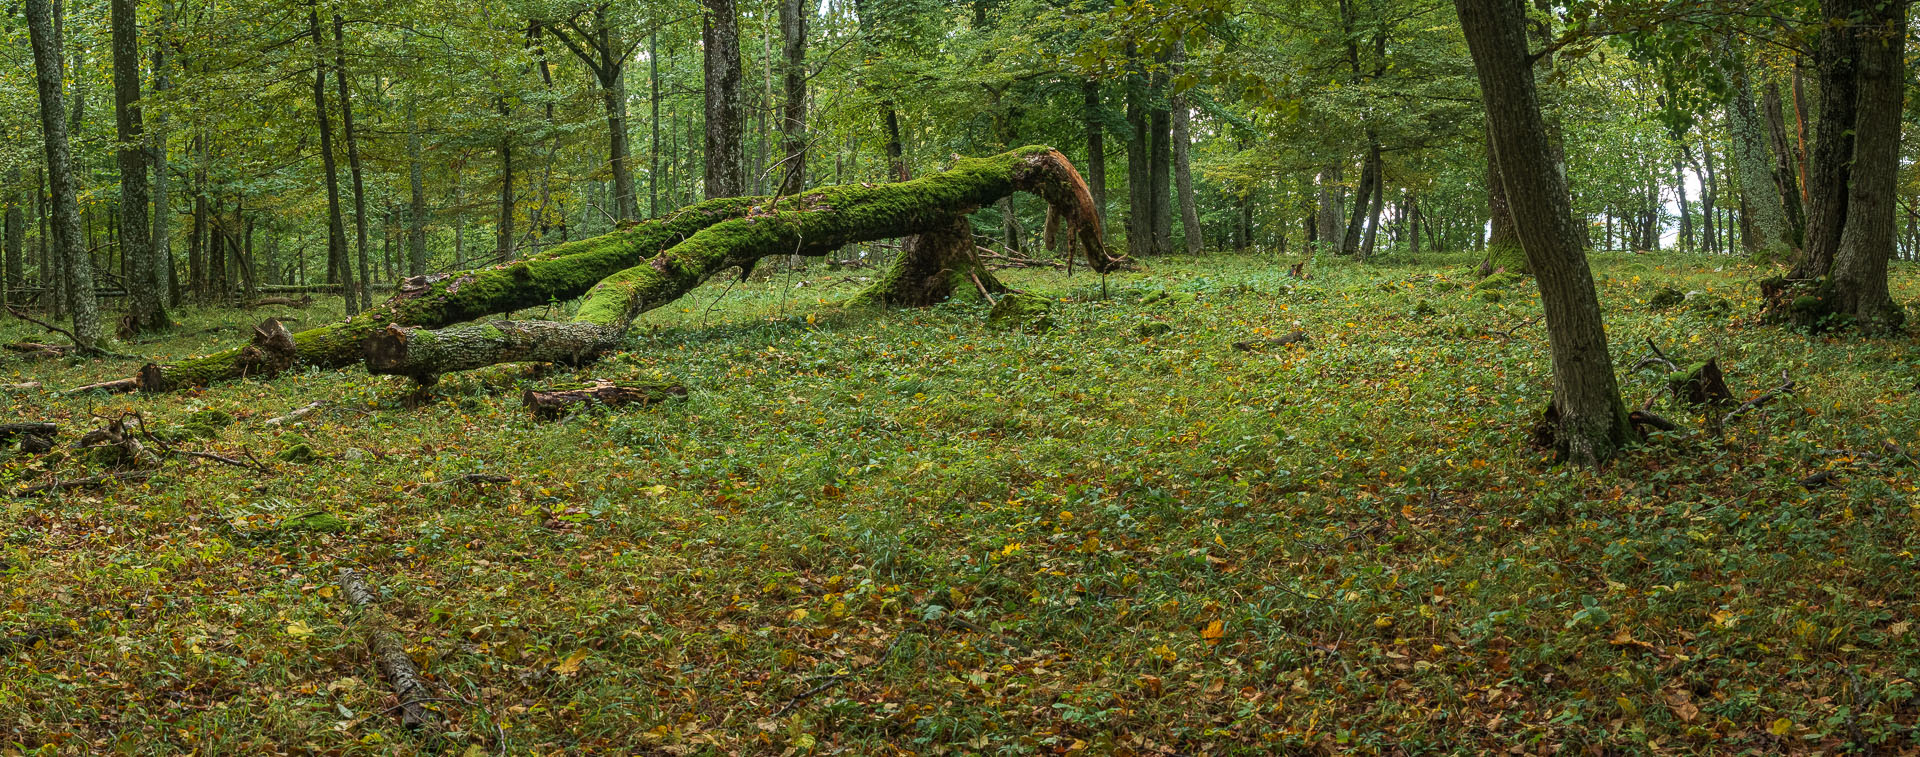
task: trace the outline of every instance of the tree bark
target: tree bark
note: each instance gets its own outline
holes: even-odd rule
[[[170,161],[168,141],[170,134],[166,113],[155,113],[152,144],[153,178],[152,199],[153,213],[150,239],[157,262],[158,275],[166,281],[168,306],[179,307],[182,295],[175,263],[171,255],[171,219],[172,210],[169,173]],[[160,15],[151,26],[153,45],[153,92],[158,95],[172,89],[169,72],[170,62],[167,54],[169,42],[166,32],[172,21],[173,6],[170,0],[162,1]]]
[[[1907,0],[1822,0],[1822,16],[1838,21],[1823,27],[1814,57],[1820,72],[1820,113],[1808,179],[1811,202],[1803,251],[1789,276],[1760,283],[1770,316],[1819,330],[1852,325],[1870,333],[1896,331],[1904,324],[1904,309],[1891,299],[1887,283],[1888,264],[1893,254],[1896,186],[1903,92]]]
[[[23,282],[23,265],[22,256],[25,232],[25,215],[18,188],[22,178],[20,167],[16,166],[8,170],[4,192],[4,250],[0,254],[0,307],[9,304],[12,290],[20,288]]]
[[[1344,168],[1341,162],[1330,162],[1319,172],[1318,196],[1318,210],[1316,218],[1318,249],[1336,251],[1342,250],[1345,226],[1342,221],[1344,201],[1344,187],[1342,187]]]
[[[1127,177],[1129,202],[1126,223],[1129,254],[1137,259],[1152,256],[1154,249],[1153,240],[1154,236],[1149,129],[1148,81],[1139,64],[1134,43],[1127,42],[1126,54],[1132,65],[1126,80],[1125,114],[1128,126],[1127,155],[1128,168]]]
[[[805,190],[807,175],[807,71],[805,59],[808,23],[813,5],[807,0],[780,0],[779,19],[782,43],[782,69],[784,97],[781,126],[783,157],[780,185],[777,194],[791,196]]]
[[[80,219],[68,142],[68,124],[61,90],[63,77],[62,40],[54,32],[52,11],[47,0],[25,0],[24,6],[36,72],[44,150],[49,180],[54,251],[65,269],[68,298],[72,315],[73,334],[82,350],[94,350],[100,347],[101,335],[91,260],[81,245]]]
[[[170,325],[159,290],[159,280],[149,237],[148,200],[148,154],[145,146],[140,106],[141,57],[134,0],[111,0],[111,18],[115,97],[116,130],[118,139],[117,162],[121,174],[120,223],[120,245],[126,270],[125,280],[129,303],[127,323],[133,333],[157,331]]]
[[[576,363],[618,347],[630,322],[648,310],[667,305],[721,271],[737,267],[745,269],[767,256],[822,256],[854,243],[918,235],[915,253],[864,297],[883,305],[893,296],[957,290],[956,276],[938,263],[960,254],[959,240],[971,238],[964,221],[969,213],[1020,190],[1042,196],[1070,235],[1058,238],[1078,243],[1096,270],[1109,270],[1114,263],[1105,253],[1089,191],[1066,157],[1045,147],[1028,147],[988,158],[960,160],[951,169],[906,183],[823,187],[782,201],[777,210],[760,209],[747,217],[720,222],[696,232],[660,255],[601,280],[586,296],[570,322],[515,326],[516,332],[469,325],[453,329],[388,329],[367,344],[371,372],[410,376],[428,384],[441,373],[509,361],[563,357]],[[965,283],[986,286],[969,276]]]
[[[1343,256],[1357,255],[1362,240],[1363,224],[1368,214],[1371,202],[1380,178],[1380,146],[1370,130],[1368,136],[1368,148],[1362,163],[1362,172],[1355,194],[1355,203],[1351,211],[1342,239],[1341,252]]]
[[[355,219],[355,246],[358,263],[358,284],[360,308],[371,308],[370,263],[368,247],[368,222],[366,217],[363,173],[357,145],[357,135],[351,107],[351,92],[345,59],[344,18],[336,13],[332,19],[335,44],[335,74],[339,97],[343,134],[352,184]]]
[[[1552,150],[1536,92],[1525,27],[1526,12],[1522,0],[1454,0],[1480,83],[1491,137],[1500,165],[1500,173],[1521,243],[1538,282],[1546,320],[1554,374],[1554,394],[1549,417],[1554,445],[1564,458],[1581,465],[1597,465],[1617,453],[1635,434],[1618,390],[1597,295],[1574,222],[1565,178],[1554,166]]]
[[[1762,101],[1773,158],[1772,177],[1785,213],[1787,243],[1796,251],[1802,246],[1804,238],[1805,214],[1801,191],[1794,166],[1794,152],[1787,135],[1783,104],[1778,83],[1770,78],[1766,84]]]
[[[705,188],[708,199],[739,196],[745,192],[743,129],[744,125],[743,78],[739,44],[739,22],[734,0],[701,0],[704,10],[702,31],[705,83]]]
[[[1107,205],[1106,151],[1104,121],[1101,115],[1101,87],[1098,80],[1090,78],[1082,83],[1084,99],[1084,126],[1088,155],[1085,174],[1093,200],[1104,222]]]
[[[1736,58],[1726,65],[1731,84],[1727,112],[1743,210],[1742,245],[1752,259],[1771,262],[1788,260],[1791,250],[1779,190],[1773,179],[1773,162],[1767,154],[1767,136],[1755,102],[1745,61]]]
[[[1150,159],[1150,208],[1152,224],[1152,254],[1169,254],[1172,250],[1171,112],[1165,105],[1170,86],[1164,66],[1169,62],[1170,54],[1161,58],[1162,70],[1151,76],[1152,91],[1149,97]]]
[[[429,215],[425,198],[420,127],[417,119],[415,98],[410,95],[407,105],[408,135],[409,203],[407,244],[408,248],[408,275],[413,276],[425,275],[427,263],[426,228]]]
[[[1191,169],[1191,110],[1183,93],[1171,93],[1172,111],[1173,166],[1176,192],[1182,221],[1185,252],[1191,255],[1201,254],[1204,246],[1203,232],[1200,223]],[[1183,44],[1175,43],[1173,75],[1178,78],[1184,67],[1185,53]]]

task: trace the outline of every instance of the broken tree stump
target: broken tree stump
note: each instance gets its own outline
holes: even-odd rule
[[[577,406],[594,403],[610,407],[629,405],[645,406],[659,403],[671,398],[687,396],[687,390],[680,384],[664,381],[635,384],[618,384],[606,381],[600,381],[585,387],[544,390],[527,389],[523,395],[523,403],[539,419],[551,419],[561,417]]]
[[[346,598],[357,614],[356,624],[364,631],[367,644],[382,674],[392,687],[399,701],[398,707],[403,725],[410,729],[437,726],[443,722],[441,714],[425,705],[435,698],[408,654],[403,643],[391,629],[391,619],[376,603],[373,592],[358,572],[347,567],[338,572],[338,582]]]
[[[1668,384],[1675,396],[1691,407],[1717,406],[1733,401],[1733,395],[1715,358],[1711,358],[1682,372],[1676,372],[1668,378]]]

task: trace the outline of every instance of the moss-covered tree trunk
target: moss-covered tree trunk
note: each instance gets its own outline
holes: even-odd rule
[[[543,254],[500,265],[441,276],[415,277],[405,281],[393,299],[348,320],[293,334],[294,364],[330,368],[355,364],[363,358],[363,341],[391,325],[437,328],[491,315],[580,297],[603,278],[639,263],[714,223],[743,215],[757,202],[766,203],[766,198],[727,198],[703,202],[661,219],[646,221],[632,228],[558,246]],[[141,369],[138,383],[143,391],[160,392],[259,374],[256,366],[243,359],[244,346],[206,356],[168,364],[150,364]]]
[[[889,307],[924,307],[943,302],[957,295],[972,293],[995,296],[1007,290],[980,261],[975,253],[970,224],[965,216],[954,216],[944,228],[936,228],[904,240],[902,251],[876,281],[852,300],[849,304]]]
[[[1019,190],[1039,195],[1050,203],[1050,231],[1068,230],[1095,270],[1108,270],[1118,261],[1106,255],[1089,189],[1066,157],[1047,147],[1029,147],[988,158],[964,159],[946,171],[895,184],[823,187],[703,229],[661,254],[607,277],[591,288],[572,321],[448,328],[389,328],[367,343],[366,354],[371,372],[407,376],[429,383],[441,373],[521,360],[576,362],[616,347],[630,322],[642,313],[673,302],[715,274],[733,268],[749,269],[762,258],[787,255],[824,256],[852,243],[916,236],[890,277],[870,292],[880,302],[917,302],[953,293],[961,284],[993,289],[974,267],[958,268],[960,260],[972,261],[966,215]]]

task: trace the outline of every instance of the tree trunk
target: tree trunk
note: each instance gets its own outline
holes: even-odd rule
[[[1591,467],[1611,457],[1634,436],[1611,363],[1597,295],[1573,219],[1565,178],[1554,166],[1552,149],[1541,113],[1528,53],[1524,6],[1521,0],[1454,0],[1476,69],[1502,180],[1522,245],[1540,288],[1554,370],[1554,394],[1548,420],[1554,445],[1570,461]]]
[[[340,103],[343,136],[348,157],[354,204],[355,248],[358,261],[358,285],[361,308],[371,308],[370,254],[368,250],[368,221],[366,217],[363,173],[357,145],[356,129],[352,114],[350,85],[344,55],[344,19],[337,12],[333,17],[333,29],[335,44],[335,74]]]
[[[651,116],[650,124],[649,187],[649,218],[657,218],[660,213],[659,196],[662,177],[659,159],[660,155],[660,126],[661,122],[660,107],[661,102],[657,39],[657,31],[649,34],[649,81]]]
[[[420,127],[416,115],[414,98],[410,96],[407,105],[408,137],[408,160],[410,196],[408,222],[408,275],[413,276],[425,275],[427,266],[426,227],[428,216],[424,188]]]
[[[1355,203],[1351,211],[1342,239],[1341,254],[1345,256],[1357,255],[1362,240],[1363,224],[1368,214],[1371,202],[1380,180],[1380,146],[1369,130],[1368,135],[1368,148],[1362,163],[1362,172],[1355,194]]]
[[[790,255],[822,256],[854,243],[918,235],[913,253],[863,297],[882,304],[898,294],[913,300],[944,288],[950,295],[961,283],[939,261],[955,262],[971,232],[965,226],[967,214],[1019,190],[1042,196],[1069,233],[1054,240],[1079,245],[1096,271],[1110,269],[1088,189],[1065,157],[1047,148],[1027,147],[990,158],[962,159],[951,169],[907,183],[823,187],[783,201],[775,211],[763,209],[751,217],[722,221],[692,234],[654,258],[604,278],[587,293],[573,319],[566,323],[515,324],[512,330],[475,324],[451,329],[389,328],[374,334],[365,349],[371,372],[410,376],[427,384],[446,372],[526,359],[584,361],[621,345],[628,325],[641,314],[674,301],[717,273],[732,268],[750,269],[762,257]],[[970,275],[963,282],[993,289]]]
[[[788,196],[799,194],[807,185],[807,71],[805,58],[808,22],[813,5],[806,0],[779,0],[779,20],[782,43],[784,101],[781,119],[782,149],[784,154],[778,194]]]
[[[1318,188],[1317,239],[1318,249],[1337,251],[1342,248],[1345,226],[1342,220],[1344,209],[1343,164],[1339,162],[1330,162],[1320,171]]]
[[[1150,207],[1152,223],[1152,253],[1158,255],[1169,254],[1172,250],[1171,112],[1163,105],[1170,89],[1168,76],[1163,66],[1170,60],[1164,56],[1161,61],[1163,69],[1151,76],[1152,90],[1149,98],[1150,158]]]
[[[157,331],[170,325],[159,290],[159,280],[149,238],[148,199],[148,154],[145,146],[140,106],[141,58],[134,0],[111,0],[111,14],[118,166],[121,174],[120,223],[120,246],[126,270],[124,278],[129,304],[127,323],[133,333]]]
[[[964,215],[958,215],[943,226],[933,228],[906,239],[899,254],[890,268],[849,304],[876,305],[887,307],[923,307],[946,301],[956,295],[967,296],[977,292],[984,296],[997,296],[1008,291],[979,260],[975,252],[971,224]]]
[[[739,196],[745,192],[743,131],[744,111],[738,18],[734,0],[701,0],[704,9],[702,31],[705,83],[705,188],[708,199]]]
[[[62,41],[53,31],[53,14],[47,0],[26,0],[24,6],[36,72],[44,150],[50,187],[54,253],[64,264],[74,335],[82,350],[98,350],[102,339],[90,257],[81,246],[80,218],[69,150],[65,104],[62,98]]]
[[[1144,258],[1153,254],[1153,239],[1151,165],[1149,153],[1149,114],[1147,80],[1138,63],[1134,43],[1128,41],[1125,54],[1134,63],[1126,82],[1126,118],[1129,130],[1127,149],[1128,168],[1127,177],[1129,201],[1126,223],[1129,255],[1136,258]]]
[[[1788,245],[1797,250],[1802,246],[1804,238],[1805,212],[1798,180],[1794,168],[1793,151],[1787,135],[1782,99],[1777,82],[1769,79],[1761,99],[1774,159],[1772,175],[1776,191],[1781,198],[1784,211]]]
[[[170,134],[166,113],[155,113],[153,133],[152,160],[154,168],[152,197],[153,213],[150,238],[159,276],[167,282],[167,306],[178,307],[181,302],[181,291],[175,263],[171,255],[171,224],[170,159],[168,141]],[[151,26],[152,40],[153,91],[157,96],[171,89],[167,52],[168,40],[166,31],[171,23],[173,8],[171,0],[162,1],[160,15]]]
[[[497,260],[504,262],[513,260],[515,253],[514,233],[517,204],[514,185],[515,173],[512,142],[510,137],[503,139],[497,150],[501,168],[496,219],[495,251]],[[497,103],[497,109],[503,117],[510,115],[511,109],[503,97]]]
[[[903,182],[911,179],[911,171],[904,155],[904,143],[896,106],[892,101],[882,102],[883,116],[883,126],[886,138],[885,147],[893,180]]]
[[[1093,200],[1104,222],[1107,206],[1106,152],[1104,123],[1101,114],[1101,87],[1098,80],[1090,78],[1082,83],[1084,99],[1084,126],[1088,155],[1085,174]]]
[[[340,199],[337,165],[333,154],[331,121],[327,113],[325,47],[316,6],[310,6],[309,21],[310,36],[315,47],[315,77],[313,93],[320,135],[319,143],[328,201],[328,256],[330,269],[328,283],[340,283],[346,312],[350,316],[360,313],[360,300],[355,294]],[[205,224],[197,211],[196,220],[196,237],[204,233]],[[196,198],[197,208],[205,204],[204,191]]]
[[[23,265],[22,256],[25,232],[25,215],[18,188],[22,177],[20,167],[16,166],[8,170],[4,192],[4,251],[0,253],[0,307],[9,304],[12,291],[21,287],[23,280]]]
[[[1171,94],[1172,110],[1173,170],[1183,229],[1185,251],[1191,255],[1201,254],[1204,246],[1203,233],[1200,223],[1191,170],[1191,111],[1183,93],[1175,92]],[[1173,74],[1176,78],[1181,75],[1185,56],[1184,47],[1176,42],[1174,55]]]
[[[1777,187],[1772,178],[1772,163],[1767,154],[1767,136],[1754,99],[1745,61],[1736,59],[1727,65],[1731,85],[1727,107],[1727,115],[1743,211],[1743,247],[1753,260],[1770,262],[1787,260],[1790,254],[1789,237]]]
[[[1374,191],[1370,203],[1370,212],[1363,242],[1359,254],[1359,260],[1363,262],[1369,260],[1375,248],[1384,202],[1384,176],[1377,176],[1374,186]],[[1376,174],[1381,173],[1381,168],[1376,165]]]
[[[1821,77],[1819,92],[1822,102],[1808,180],[1811,199],[1804,250],[1787,278],[1762,281],[1761,288],[1770,316],[1817,330],[1853,325],[1867,332],[1896,332],[1904,322],[1904,310],[1890,298],[1887,279],[1888,263],[1893,254],[1896,186],[1903,92],[1906,0],[1823,0],[1820,7],[1825,18],[1849,20],[1823,27],[1815,54]]]

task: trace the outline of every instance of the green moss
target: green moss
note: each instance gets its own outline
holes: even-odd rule
[[[1508,273],[1519,274],[1530,274],[1531,270],[1523,249],[1519,244],[1488,245],[1486,264],[1497,273],[1503,270]]]
[[[1473,285],[1472,289],[1478,291],[1503,291],[1524,280],[1524,275],[1511,272],[1497,272],[1481,280]]]
[[[1165,322],[1157,321],[1150,321],[1136,325],[1135,333],[1142,338],[1151,338],[1165,335],[1173,332],[1173,326]]]
[[[185,423],[193,425],[202,425],[217,428],[224,428],[234,422],[233,415],[211,407],[191,413]]]
[[[274,456],[277,460],[290,463],[301,464],[311,463],[320,457],[305,439],[295,438]]]
[[[1656,310],[1666,310],[1683,304],[1687,299],[1686,293],[1671,285],[1666,285],[1657,290],[1648,301],[1649,308]]]
[[[1484,302],[1493,303],[1501,302],[1504,298],[1504,292],[1497,289],[1488,289],[1477,292],[1477,299]]]
[[[1017,330],[1032,333],[1041,333],[1052,329],[1055,325],[1051,316],[1052,300],[1043,297],[1021,294],[1011,294],[1000,299],[990,312],[988,319],[989,327],[999,330]]]
[[[319,511],[308,513],[286,521],[279,526],[278,530],[288,532],[344,533],[352,529],[351,523],[330,512]]]
[[[1448,279],[1437,279],[1432,286],[1434,292],[1439,293],[1446,293],[1455,291],[1461,288],[1461,284],[1456,281]]]
[[[1414,306],[1412,312],[1414,316],[1421,318],[1429,318],[1436,315],[1440,312],[1429,300],[1422,298],[1417,301]]]

